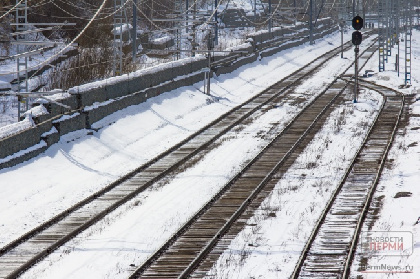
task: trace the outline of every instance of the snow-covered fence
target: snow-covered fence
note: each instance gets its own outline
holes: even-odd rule
[[[277,27],[273,28],[271,33],[265,30],[252,33],[248,35],[248,38],[252,38],[255,44],[259,46],[259,48],[264,48],[270,45],[276,44],[274,42],[281,40],[285,37],[292,37],[304,39],[304,42],[307,42],[309,38],[309,30],[307,25],[296,25],[298,26],[282,27]],[[338,27],[334,24],[332,19],[327,18],[318,20],[317,24],[314,28],[314,37],[327,29],[333,28],[336,31]]]
[[[0,136],[4,137],[0,140],[0,168],[10,167],[26,160],[28,160],[36,156],[46,150],[48,144],[42,139],[43,135],[52,129],[52,120],[43,123],[35,126],[30,118],[28,118],[23,121],[7,126],[2,127],[2,131],[0,131]],[[2,133],[5,129],[9,130],[5,133]]]
[[[80,108],[93,105],[94,103],[101,102],[121,97],[153,87],[157,86],[180,77],[185,76],[198,71],[206,67],[207,63],[205,57],[196,57],[179,60],[174,62],[165,63],[154,67],[141,70],[136,72],[83,85],[74,87],[69,89],[70,94],[77,97],[79,109]]]
[[[309,41],[309,31],[306,26],[293,26],[295,27],[285,28],[278,27],[273,29],[271,33],[266,30],[256,32],[248,35],[247,43],[243,44],[232,49],[232,54],[227,56],[225,55],[219,55],[215,57],[216,62],[224,59],[229,62],[220,67],[216,67],[215,72],[218,75],[232,72],[242,66],[255,61],[259,58],[267,57],[275,54],[281,51],[301,45]],[[314,30],[314,40],[321,38],[339,29],[338,26],[334,24],[331,19],[320,19]],[[284,37],[289,37],[292,39],[284,43]],[[234,54],[235,51],[239,51],[244,52],[241,54]]]
[[[292,33],[287,34],[293,39],[286,43],[281,45],[280,46],[278,42],[282,36],[276,38],[276,37],[270,40],[267,40],[260,44],[260,48],[265,49],[260,51],[260,57],[267,57],[275,54],[286,49],[287,49],[301,45],[309,41],[309,30],[305,27],[303,32],[298,33],[292,32],[294,31],[288,30]],[[317,25],[314,29],[313,40],[316,40],[322,38],[327,35],[333,32],[338,30],[338,26],[333,24],[333,21],[329,19],[318,21]],[[296,36],[291,37],[295,34]]]
[[[92,124],[117,111],[132,105],[140,104],[148,99],[183,86],[192,85],[203,80],[203,71],[208,65],[208,61],[205,57],[200,56],[167,63],[128,74],[71,88],[64,97],[60,98],[59,102],[70,108],[66,108],[58,105],[53,102],[48,103],[40,102],[41,109],[34,108],[33,111],[40,111],[44,113],[33,113],[34,126],[18,129],[13,133],[5,136],[0,134],[0,168],[10,167],[36,156],[41,153],[52,144],[57,143],[62,135],[85,128],[90,129]],[[292,29],[288,30],[274,29],[273,33],[263,32],[251,34],[246,43],[232,49],[232,53],[226,53],[214,56],[214,60],[221,63],[213,70],[217,75],[231,72],[246,64],[256,61],[260,57],[269,56],[282,50],[303,44],[309,40],[308,32],[305,27],[293,27],[297,30]],[[337,30],[337,26],[331,27],[329,20],[322,20],[314,31],[314,38],[316,39]],[[279,43],[285,34],[296,34],[297,38],[287,43]]]

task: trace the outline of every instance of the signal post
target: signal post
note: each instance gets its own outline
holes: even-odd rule
[[[364,27],[364,22],[362,18],[358,15],[353,18],[352,22],[352,26],[355,30],[357,30],[352,33],[352,42],[355,46],[355,73],[354,77],[355,81],[354,94],[354,103],[358,102],[357,101],[357,97],[359,88],[358,83],[358,63],[359,45],[361,44],[362,40],[362,34],[359,30]]]

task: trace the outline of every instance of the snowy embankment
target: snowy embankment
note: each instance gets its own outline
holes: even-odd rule
[[[398,237],[400,232],[407,232],[412,234],[413,243],[404,243],[408,246],[412,246],[412,254],[404,256],[389,256],[386,251],[377,251],[376,255],[366,260],[359,247],[352,268],[352,275],[375,279],[395,278],[412,279],[419,278],[420,270],[420,223],[415,224],[420,216],[420,139],[419,135],[420,123],[420,81],[417,73],[420,68],[420,47],[418,43],[420,39],[420,31],[413,29],[412,50],[412,86],[406,89],[398,88],[404,85],[404,49],[401,45],[400,60],[400,78],[394,68],[395,57],[391,58],[384,71],[373,78],[376,83],[396,89],[406,94],[415,94],[414,102],[410,106],[410,117],[407,126],[402,126],[388,155],[388,163],[384,169],[383,174],[373,198],[374,207],[369,211],[366,223],[361,231],[388,231],[395,232]],[[378,59],[371,64],[377,67]],[[397,50],[395,46],[392,51],[394,56]]]
[[[301,85],[287,101],[276,108],[266,109],[254,116],[254,121],[242,129],[237,129],[223,137],[215,143],[215,149],[206,154],[199,155],[197,163],[182,173],[155,185],[152,189],[141,194],[128,204],[123,206],[96,225],[92,227],[55,252],[44,261],[26,273],[22,278],[85,278],[126,278],[132,269],[131,265],[141,264],[157,249],[193,214],[216,192],[279,131],[300,110],[296,106],[294,98],[306,99],[306,103],[319,94],[326,85],[333,80],[336,74],[344,70],[350,61],[335,58],[318,75]],[[227,98],[232,99],[240,84],[248,84],[259,91],[265,88],[263,81],[272,83],[274,74],[277,81],[282,76],[274,70],[281,68],[284,75],[298,64],[294,51],[302,53],[323,49],[323,53],[332,46],[321,41],[313,50],[306,45],[295,50],[286,52],[235,72],[237,78],[218,80],[212,86],[218,97],[226,98],[197,110],[196,118],[200,119],[212,111],[204,109],[219,104],[227,105]],[[295,63],[271,63],[278,59],[284,59],[285,56],[289,62],[293,59]],[[253,76],[257,73],[261,75],[263,70],[266,76],[264,79]],[[345,54],[350,56],[354,51],[350,50]],[[154,110],[163,113],[161,109],[154,108]],[[111,117],[103,121],[111,121]],[[265,69],[271,67],[271,72]],[[118,125],[119,121],[110,127]],[[179,123],[179,119],[173,122]]]
[[[6,126],[0,127],[0,139],[8,137],[18,133],[22,131],[30,128],[34,126],[35,125],[31,118],[29,116],[22,121],[12,124]]]
[[[286,173],[283,180],[279,182],[272,194],[264,202],[253,218],[248,221],[248,226],[234,239],[229,247],[208,274],[208,278],[288,278],[294,269],[296,262],[320,212],[343,172],[341,166],[346,165],[345,161],[351,158],[350,154],[354,152],[354,147],[349,147],[349,142],[356,144],[356,137],[352,139],[339,139],[340,135],[333,132],[340,115],[330,120],[295,164],[294,170]],[[413,254],[405,257],[384,255],[380,250],[377,256],[362,259],[359,249],[352,267],[352,278],[359,276],[366,278],[417,278],[420,271],[420,224],[414,225],[420,214],[420,191],[419,187],[420,177],[420,150],[418,132],[420,128],[420,103],[418,99],[411,107],[410,124],[398,134],[388,157],[388,163],[374,197],[374,207],[370,212],[368,224],[363,227],[362,231],[384,231],[409,232],[413,234]],[[398,90],[404,94],[418,94],[419,82],[414,72],[411,88],[400,88],[404,83],[404,68],[401,69],[400,78],[394,70],[377,73],[378,63],[378,54],[376,53],[363,70],[375,70],[375,75],[367,80]],[[351,135],[356,127],[365,126],[352,122],[356,119],[352,116],[348,118],[342,130]],[[419,57],[420,47],[413,47],[413,69],[418,69],[420,65]],[[413,43],[420,37],[420,32],[414,30]],[[386,69],[395,69],[391,61],[386,65]],[[307,165],[311,162],[318,166],[313,169]],[[404,58],[402,54],[400,65],[404,64]],[[337,161],[337,156],[342,158],[342,162]],[[323,153],[319,158],[314,155]],[[368,90],[364,94],[372,94]]]
[[[272,192],[262,203],[245,227],[232,242],[208,274],[208,278],[288,278],[293,271],[302,250],[315,224],[334,190],[339,184],[343,176],[366,135],[382,101],[382,96],[375,92],[368,91],[360,95],[359,103],[353,104],[351,91],[347,94],[346,103],[337,107],[325,123],[323,127],[278,183]]]
[[[305,45],[301,47],[281,52],[277,55],[246,66],[230,74],[213,78],[211,93],[216,97],[211,97],[201,94],[197,89],[202,83],[163,94],[140,105],[133,106],[109,116],[94,125],[98,128],[104,127],[97,132],[84,130],[65,135],[59,143],[51,147],[42,155],[15,167],[0,171],[0,189],[2,193],[0,200],[0,230],[0,245],[4,245],[16,237],[48,219],[142,164],[181,140],[211,121],[216,117],[259,92],[305,64],[311,59],[338,45],[334,35],[329,37],[313,46]]]
[[[287,51],[240,69],[231,74],[212,79],[212,94],[218,98],[210,98],[201,94],[193,87],[182,88],[153,99],[142,105],[133,106],[106,118],[96,125],[103,128],[97,132],[81,131],[68,136],[43,155],[16,167],[0,171],[1,206],[0,227],[3,244],[72,204],[102,187],[129,170],[134,168],[199,128],[230,108],[236,105],[324,52],[338,45],[339,35],[335,34],[311,47],[307,45]],[[287,110],[267,113],[242,132],[223,139],[225,143],[220,146],[216,154],[208,154],[195,166],[166,184],[156,185],[155,190],[143,193],[129,204],[123,207],[52,255],[24,276],[31,278],[125,278],[130,264],[137,264],[149,254],[186,219],[184,207],[191,213],[208,197],[252,155],[265,142],[254,136],[267,130],[273,118],[280,119],[290,111],[291,106],[282,106]],[[413,197],[398,199],[415,209],[418,192],[413,186]],[[303,88],[313,87],[315,93],[326,76],[322,76],[305,84]],[[314,187],[310,185],[308,191],[321,199],[329,193],[322,193],[323,186]],[[418,181],[418,168],[402,177]],[[419,161],[417,148],[412,145],[414,160]],[[335,64],[325,69],[331,75],[336,71]],[[267,232],[271,240],[275,240],[278,231]],[[167,214],[173,214],[171,218],[159,219]],[[404,216],[408,221],[415,212]],[[345,54],[351,60],[352,50]],[[311,154],[306,158],[311,161],[315,155]],[[296,230],[282,235],[300,233]],[[407,170],[402,162],[401,172]],[[376,69],[377,61],[371,68]],[[355,113],[363,112],[355,108]],[[297,179],[293,174],[291,181]],[[226,162],[229,167],[219,162]]]

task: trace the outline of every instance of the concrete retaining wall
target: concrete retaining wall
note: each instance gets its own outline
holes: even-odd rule
[[[58,142],[61,136],[80,129],[90,129],[94,123],[115,112],[132,105],[140,104],[148,99],[181,87],[192,85],[203,80],[204,76],[202,70],[208,66],[208,60],[204,57],[197,57],[180,60],[130,74],[108,79],[104,82],[96,82],[69,89],[70,97],[60,100],[60,103],[70,106],[70,110],[53,103],[44,104],[49,113],[45,115],[41,115],[34,118],[36,126],[6,138],[0,139],[0,169],[13,166],[34,157],[43,152],[51,145]],[[274,29],[272,34],[261,32],[254,34],[249,38],[247,43],[234,49],[243,52],[242,54],[234,53],[227,55],[219,55],[214,57],[215,62],[224,62],[213,69],[216,75],[230,73],[242,66],[255,61],[260,57],[270,56],[282,50],[300,45],[308,41],[307,31],[301,29],[298,40],[281,45],[277,44],[284,39],[275,36],[296,33],[299,28],[286,30]],[[325,24],[329,22],[322,22],[316,30],[315,40],[338,29]]]

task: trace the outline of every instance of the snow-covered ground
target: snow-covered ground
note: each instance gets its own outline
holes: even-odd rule
[[[339,45],[339,34],[335,33],[312,46],[306,45],[283,52],[241,68],[231,74],[215,77],[212,81],[211,97],[201,94],[198,89],[201,83],[166,93],[137,106],[133,106],[109,116],[95,124],[99,131],[79,131],[66,136],[40,156],[12,168],[0,170],[0,247],[6,243],[106,185],[183,139],[216,117],[259,92],[328,50]],[[232,133],[219,141],[218,148],[207,154],[193,167],[149,191],[143,193],[67,244],[25,274],[22,278],[125,278],[133,264],[138,265],[162,243],[248,160],[267,142],[259,136],[272,128],[274,123],[280,123],[278,130],[296,112],[292,104],[285,104],[256,116],[252,124],[236,134]],[[255,273],[262,273],[265,278],[280,278],[292,269],[294,258],[299,255],[299,247],[304,245],[304,237],[311,232],[311,223],[340,176],[340,172],[364,134],[355,128],[372,118],[380,100],[377,94],[366,91],[358,104],[347,103],[334,113],[352,116],[339,127],[336,119],[331,118],[317,137],[318,141],[310,145],[298,161],[301,165],[296,167],[278,186],[288,189],[281,198],[284,213],[279,213],[277,217],[266,220],[261,219],[261,233],[265,231],[267,242],[259,245],[251,255],[266,255],[269,248],[276,259],[279,253],[285,262],[270,261],[276,266],[265,271],[256,268]],[[317,92],[352,59],[354,53],[351,49],[345,55],[347,59],[336,58],[315,78],[305,83],[296,93],[310,99]],[[282,223],[282,216],[291,221],[296,216],[302,216],[302,222],[296,222],[279,236],[278,231],[269,229]],[[229,270],[229,278],[248,278],[247,273],[233,264]],[[413,151],[417,164],[412,163],[413,171],[403,176],[415,180],[418,176],[418,151],[414,145]],[[409,200],[413,208],[420,191],[413,185],[411,198],[400,198],[406,206]],[[303,170],[301,166],[315,161],[320,169],[319,176],[314,174],[316,169]],[[248,264],[254,266],[262,260],[259,256],[251,256],[246,259]],[[370,78],[375,80],[384,75],[392,77],[396,75],[392,70]],[[292,185],[298,181],[306,182],[297,189]],[[306,198],[299,193],[305,189],[311,193]],[[409,215],[405,214],[406,224],[414,222]],[[296,203],[304,204],[295,215]],[[377,69],[377,61],[370,65],[368,69]],[[276,190],[272,196],[281,194],[281,190]],[[397,153],[397,159],[406,154]],[[420,270],[420,260],[415,265]],[[288,242],[296,234],[296,240]],[[413,84],[418,85],[417,80],[413,79]],[[415,58],[417,49],[413,46]],[[219,270],[213,273],[225,274]],[[390,212],[396,212],[392,206]],[[415,38],[420,36],[416,31]]]
[[[347,92],[347,100],[345,104],[336,108],[323,127],[277,184],[270,195],[266,198],[242,231],[232,242],[228,249],[224,252],[208,275],[208,278],[288,278],[293,271],[302,250],[315,224],[334,190],[338,185],[353,157],[359,148],[375,116],[382,101],[382,96],[374,92],[368,91],[361,94],[358,103],[354,104],[352,100],[352,92]]]
[[[163,187],[159,185],[154,186],[159,190],[148,191],[138,196],[133,202],[114,213],[103,222],[95,226],[55,253],[37,267],[26,274],[27,278],[71,277],[79,278],[95,269],[95,274],[90,275],[99,278],[124,278],[129,274],[130,264],[138,264],[145,261],[150,254],[161,246],[176,230],[182,224],[207,201],[249,160],[267,143],[273,135],[273,129],[279,132],[285,125],[299,110],[293,104],[295,100],[291,98],[288,103],[284,103],[279,107],[257,116],[252,124],[239,132],[232,132],[222,138],[215,143],[216,149],[203,157],[197,165],[176,176]],[[306,82],[295,92],[296,96],[310,100],[326,86],[328,81],[332,81],[334,77],[331,71],[343,70],[349,62],[345,60],[337,59],[324,69],[314,78]],[[124,246],[136,243],[135,248],[114,253],[115,241],[122,241]],[[104,269],[102,261],[105,256],[109,267]],[[70,253],[65,259],[60,260],[65,253]],[[139,205],[134,206],[138,201],[142,201]],[[49,268],[50,263],[54,263],[53,267]]]
[[[388,156],[389,163],[385,168],[373,199],[376,205],[374,210],[370,210],[368,217],[369,222],[363,227],[362,231],[393,231],[397,237],[403,237],[406,231],[412,235],[413,243],[407,242],[403,244],[413,247],[412,255],[403,256],[389,256],[388,251],[378,250],[376,255],[371,256],[368,260],[364,259],[361,249],[359,249],[352,267],[354,277],[359,276],[372,279],[399,278],[420,278],[420,221],[417,225],[416,222],[420,216],[420,148],[419,144],[420,138],[419,134],[420,124],[420,99],[418,70],[420,66],[420,31],[414,30],[412,44],[412,80],[413,86],[409,89],[399,90],[415,94],[416,98],[410,108],[410,117],[408,125],[402,129],[397,136]],[[385,66],[388,70],[377,75],[374,82],[396,89],[404,84],[404,46],[401,42],[400,78],[394,70],[396,48],[393,49],[393,59]]]
[[[266,199],[245,228],[233,241],[208,274],[207,278],[288,278],[292,272],[309,235],[333,189],[337,186],[344,171],[342,166],[348,164],[360,142],[360,135],[365,131],[363,123],[355,123],[354,112],[360,109],[366,114],[378,105],[370,100],[377,98],[369,91],[362,93],[360,101],[351,111],[351,116],[345,108],[338,109],[321,131],[298,159],[293,167],[276,186],[272,194]],[[419,224],[414,225],[420,214],[419,206],[420,190],[420,177],[419,166],[420,158],[419,137],[417,131],[420,127],[420,104],[417,100],[411,108],[410,124],[404,130],[404,134],[397,137],[389,156],[393,163],[385,170],[374,199],[381,205],[378,218],[372,227],[364,226],[363,231],[393,231],[397,237],[403,237],[405,231],[413,234],[413,243],[404,243],[413,246],[412,256],[390,256],[382,251],[365,261],[360,261],[361,257],[360,249],[353,266],[351,278],[403,278],[419,278],[420,268],[420,241]],[[387,70],[367,79],[395,89],[404,84],[404,69],[401,70],[400,78],[395,70]],[[399,90],[406,94],[417,93],[418,77],[413,73],[413,87]],[[419,69],[420,47],[414,47],[413,52],[413,69]],[[378,54],[366,66],[364,70],[378,69]],[[345,117],[340,133],[333,132],[341,115]],[[414,31],[413,46],[420,36],[420,32]],[[317,165],[314,169],[307,167],[310,161]],[[394,69],[394,65],[388,63],[385,69]],[[366,115],[360,119],[370,118]],[[405,62],[401,59],[400,65]],[[338,114],[341,109],[344,113]],[[363,107],[357,107],[364,103]],[[322,153],[320,157],[315,156]]]

